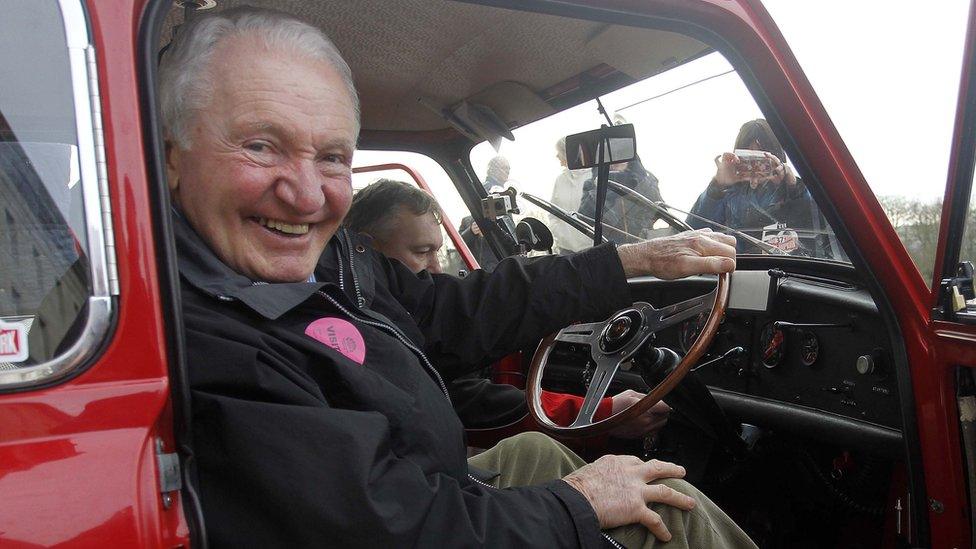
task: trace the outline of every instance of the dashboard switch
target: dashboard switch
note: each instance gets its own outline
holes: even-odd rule
[[[858,373],[862,375],[867,375],[875,372],[877,367],[875,359],[872,355],[862,355],[856,359],[856,368]]]

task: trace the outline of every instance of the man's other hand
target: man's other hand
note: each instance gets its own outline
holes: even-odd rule
[[[647,484],[653,481],[666,478],[684,478],[685,469],[676,464],[655,460],[645,462],[634,456],[607,455],[580,468],[562,479],[584,495],[596,513],[601,529],[606,529],[629,524],[642,524],[659,540],[666,542],[671,539],[671,535],[659,514],[649,508],[648,503],[663,503],[686,511],[694,508],[696,500],[663,484]]]
[[[655,433],[666,425],[671,408],[661,400],[644,413],[612,430],[609,434],[616,437],[625,438],[637,438]],[[612,415],[630,407],[644,397],[642,393],[629,389],[612,397]]]
[[[731,272],[735,269],[735,240],[734,236],[713,232],[707,228],[694,231],[686,231],[675,235],[653,239],[637,243],[621,245],[617,249],[626,277],[649,275],[670,280],[698,274],[715,274]]]

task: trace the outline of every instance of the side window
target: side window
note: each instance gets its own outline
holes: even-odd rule
[[[723,56],[700,44],[700,51],[639,81],[600,98],[614,124],[634,124],[637,158],[610,166],[610,185],[603,210],[604,236],[619,244],[672,234],[690,228],[707,228],[736,235],[740,254],[782,254],[836,261],[848,259],[775,134],[737,73]],[[518,206],[522,213],[546,221],[553,233],[556,251],[577,251],[594,244],[572,221],[593,227],[596,210],[596,169],[568,170],[563,154],[565,135],[596,129],[607,122],[593,100],[513,131],[515,141],[503,141],[497,152],[487,141],[473,148],[470,161],[487,188],[515,187],[520,193]]]
[[[100,194],[107,200],[104,177],[99,178],[96,151],[98,120],[93,117],[91,105],[98,95],[88,71],[95,66],[81,3],[26,0],[13,0],[4,4],[4,16],[0,20],[0,153],[0,390],[47,382],[65,376],[82,365],[107,331],[110,316],[111,274],[107,260],[107,233],[104,229]]]
[[[843,18],[817,4],[776,0],[763,0],[833,121],[927,284],[931,281],[938,242],[957,95],[970,1],[942,2],[922,10],[887,10],[881,14],[868,3],[847,3]],[[923,38],[904,40],[904,35],[918,33],[918,29],[934,29]],[[964,250],[970,240],[964,241],[960,259],[975,259]],[[823,40],[825,24],[831,28],[831,40]],[[923,52],[916,46],[920,41],[927,44]],[[902,68],[911,67],[909,78]]]
[[[410,249],[403,250],[419,256],[421,246],[430,249],[441,272],[456,275],[473,267],[465,259],[464,244],[460,237],[460,226],[465,222],[470,223],[469,215],[449,176],[433,159],[417,153],[389,151],[357,151],[353,171],[353,188],[356,193],[380,180],[394,180],[424,189],[434,196],[440,212],[438,216],[441,225],[437,235],[431,235],[429,231],[409,232],[409,235],[422,239],[412,243],[402,242],[404,246],[411,244]]]

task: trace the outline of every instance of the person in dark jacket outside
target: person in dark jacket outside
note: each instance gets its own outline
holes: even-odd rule
[[[734,144],[735,150],[751,150],[765,152],[773,170],[760,177],[744,178],[736,174],[743,161],[730,151],[715,157],[716,173],[706,189],[696,201],[686,221],[694,228],[711,227],[702,217],[734,229],[743,229],[752,236],[761,237],[763,228],[772,225],[782,225],[791,229],[811,228],[815,216],[819,216],[808,190],[787,164],[785,152],[766,120],[758,119],[747,122],[741,127]],[[743,240],[739,240],[740,251],[750,250],[754,246]]]
[[[459,233],[470,251],[478,263],[479,268],[489,272],[493,270],[499,261],[495,254],[492,250],[478,224],[474,221],[472,216],[465,216],[458,227]]]
[[[658,217],[652,209],[629,198],[621,195],[613,189],[608,189],[604,207],[604,223],[640,239],[646,238]],[[662,201],[657,177],[643,166],[639,156],[628,162],[612,165],[609,179],[635,191],[653,202]],[[593,169],[593,176],[583,184],[583,193],[578,212],[595,219],[597,197],[596,180],[596,169]],[[608,239],[617,242],[628,242],[633,240],[624,237],[614,230],[604,232]]]
[[[630,546],[654,546],[657,539],[682,547],[755,546],[705,495],[680,480],[685,471],[679,465],[627,456],[605,456],[589,465],[547,437],[533,433],[510,439],[467,461],[463,433],[444,383],[574,321],[600,318],[631,302],[626,278],[649,274],[664,278],[734,270],[734,241],[725,235],[697,231],[628,246],[601,245],[575,255],[501,261],[494,273],[476,272],[463,279],[424,272],[418,275],[375,251],[340,225],[351,203],[351,163],[359,130],[358,100],[348,66],[321,31],[289,16],[252,9],[235,9],[204,15],[185,23],[160,62],[160,95],[181,282],[196,471],[207,533],[213,546],[288,547],[349,546],[380,547],[600,547],[611,536]]]
[[[443,215],[435,199],[422,189],[404,182],[381,178],[356,193],[343,225],[354,232],[369,236],[373,247],[388,258],[399,261],[414,273],[441,273],[438,254],[443,245],[442,224]],[[497,428],[519,423],[529,430],[535,426],[529,415],[524,391],[510,385],[493,383],[475,374],[453,380],[447,386],[457,414],[467,429]],[[624,438],[635,438],[652,435],[666,424],[670,407],[662,401],[634,420],[612,431],[611,435]],[[579,412],[583,398],[573,395],[542,391],[542,404],[549,418],[561,425],[569,425]],[[604,398],[593,419],[600,420],[626,409],[645,395],[632,390],[626,390],[611,398]]]

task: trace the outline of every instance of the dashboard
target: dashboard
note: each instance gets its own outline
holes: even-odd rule
[[[838,443],[848,444],[884,454],[903,451],[899,373],[894,360],[886,326],[870,293],[858,283],[850,266],[818,267],[814,271],[789,268],[757,269],[740,261],[740,271],[767,278],[768,299],[759,299],[760,307],[736,308],[736,275],[732,280],[730,306],[709,349],[694,373],[707,385],[724,412],[741,422]],[[630,281],[633,298],[659,307],[708,293],[715,287],[715,277],[694,277],[672,281],[641,277]],[[706,314],[659,332],[653,344],[683,354],[695,339]],[[560,389],[579,382],[579,368],[554,362],[549,368],[557,370],[547,374]],[[648,390],[638,373],[620,371],[610,391],[626,388]],[[741,351],[721,356],[735,347],[742,347]]]

